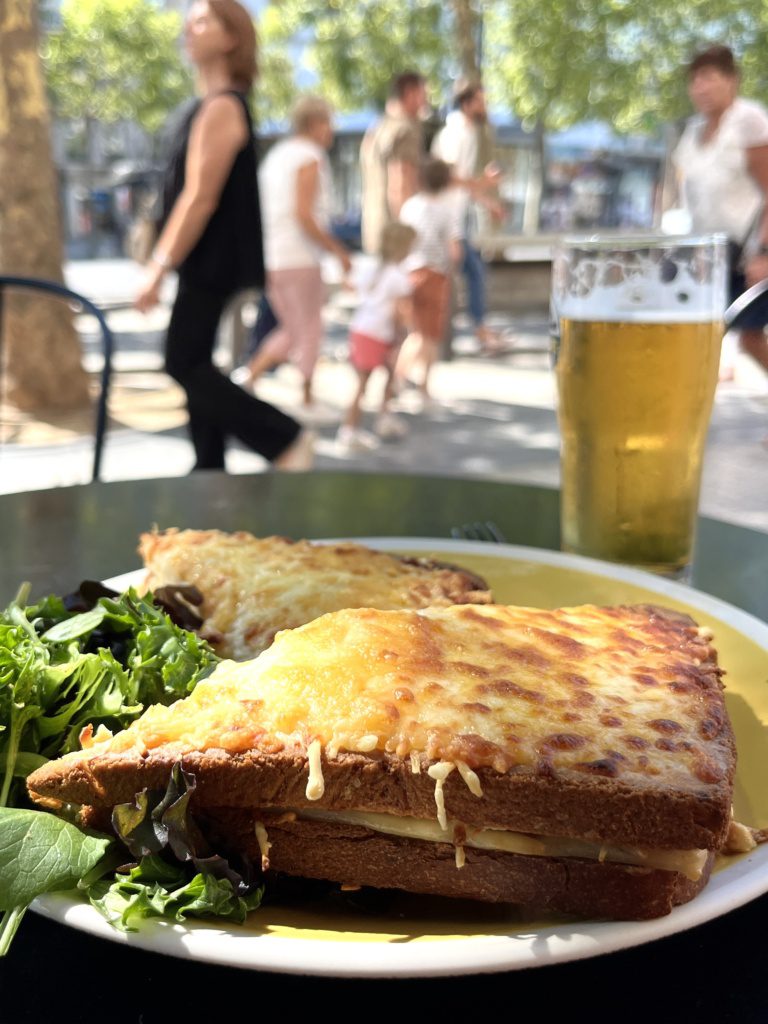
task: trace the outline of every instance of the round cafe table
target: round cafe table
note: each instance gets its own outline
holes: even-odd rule
[[[768,1022],[768,992],[764,983],[768,895],[698,928],[643,946],[587,960],[506,973],[429,979],[358,980],[288,976],[201,964],[124,947],[27,914],[6,959],[0,962],[0,1022],[154,1022],[244,1019],[268,1014],[291,1015],[307,1010],[366,1017],[379,1006],[389,1015],[454,1015],[458,1010],[516,1017],[533,1014],[545,1020],[668,1020]],[[302,537],[409,536],[448,537],[451,526],[476,520],[495,520],[510,543],[553,549],[558,547],[558,495],[554,490],[490,481],[403,475],[330,473],[231,476],[203,472],[184,478],[132,481],[0,496],[0,602],[8,602],[24,579],[31,582],[33,595],[71,590],[82,578],[103,578],[138,568],[137,535],[151,526],[213,528]],[[701,519],[692,584],[764,619],[768,618],[768,535],[712,520]]]

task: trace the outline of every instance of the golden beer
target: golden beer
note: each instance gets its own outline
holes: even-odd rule
[[[616,322],[584,321],[562,318],[557,368],[562,454],[562,543],[565,550],[672,574],[690,564],[705,442],[717,379],[722,331],[721,322]]]

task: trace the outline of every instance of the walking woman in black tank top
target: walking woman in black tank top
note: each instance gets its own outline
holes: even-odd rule
[[[241,390],[213,366],[212,357],[218,324],[229,297],[243,288],[264,286],[264,270],[253,129],[246,99],[256,73],[256,37],[250,14],[236,0],[199,0],[192,5],[186,20],[184,38],[186,50],[199,75],[201,98],[186,111],[176,132],[164,186],[163,226],[135,306],[144,313],[157,304],[164,275],[173,268],[178,271],[178,290],[166,338],[166,369],[184,388],[187,398],[190,431],[196,454],[195,469],[223,469],[226,436],[235,436],[282,469],[306,469],[311,463],[311,439],[292,418]]]

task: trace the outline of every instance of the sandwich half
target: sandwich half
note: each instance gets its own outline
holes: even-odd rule
[[[461,567],[419,558],[395,556],[352,543],[320,544],[274,536],[259,539],[248,533],[170,529],[141,535],[139,550],[147,569],[146,590],[182,584],[195,586],[204,599],[197,611],[204,619],[200,632],[222,657],[242,660],[254,657],[271,644],[277,631],[300,626],[326,613],[345,608],[410,609],[457,604],[487,604],[493,600],[485,580]]]
[[[636,919],[660,916],[701,891],[728,832],[735,765],[735,747],[711,636],[687,616],[652,606],[570,608],[551,611],[517,607],[458,606],[417,611],[343,610],[277,636],[272,647],[250,663],[224,662],[185,699],[169,707],[151,706],[130,728],[112,737],[106,730],[82,735],[83,749],[35,771],[27,782],[33,800],[84,804],[103,814],[145,788],[162,789],[174,764],[195,775],[195,819],[218,847],[260,858],[265,869],[343,883],[518,904],[590,917]]]

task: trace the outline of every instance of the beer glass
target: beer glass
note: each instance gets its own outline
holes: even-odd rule
[[[553,266],[553,310],[557,323],[555,352],[561,438],[561,534],[563,550],[628,564],[678,578],[685,577],[691,561],[705,442],[717,380],[726,292],[726,238],[720,235],[701,237],[619,237],[565,238],[555,250]]]

